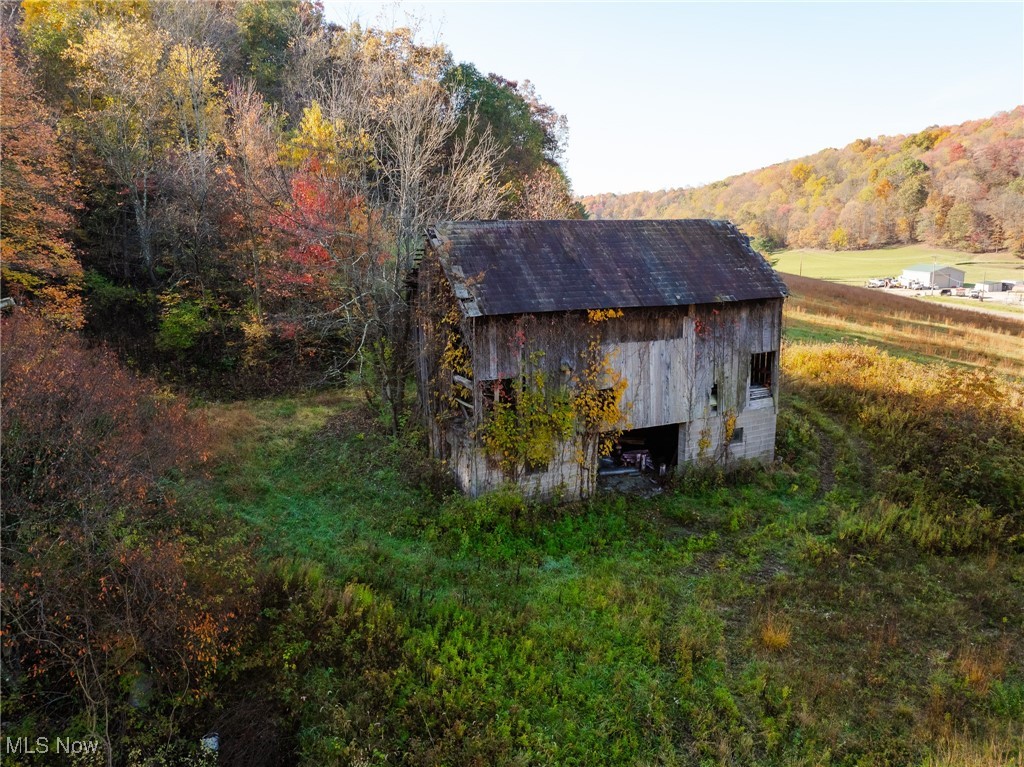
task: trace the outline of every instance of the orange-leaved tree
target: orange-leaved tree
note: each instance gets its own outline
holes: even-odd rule
[[[122,738],[142,716],[151,722],[176,713],[208,694],[216,665],[237,646],[234,628],[247,609],[251,566],[245,551],[220,542],[204,543],[194,521],[184,517],[158,480],[203,458],[202,430],[180,401],[126,370],[110,352],[89,347],[79,337],[19,310],[3,320],[3,443],[0,452],[3,501],[0,527],[4,577],[0,598],[6,676],[5,733],[88,731],[104,743],[110,764]]]
[[[6,35],[0,32],[0,66],[4,80],[0,95],[0,148],[0,253],[4,292],[20,302],[34,303],[44,315],[68,327],[77,328],[83,324],[81,293],[82,268],[70,241],[70,233],[75,221],[74,212],[78,206],[74,179],[56,128],[56,121],[34,90],[30,79],[16,56]]]

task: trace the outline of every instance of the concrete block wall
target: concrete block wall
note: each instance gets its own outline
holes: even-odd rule
[[[700,442],[703,430],[711,441],[704,454],[706,458],[721,458],[724,454],[731,460],[747,459],[771,462],[774,458],[777,413],[773,402],[767,400],[765,406],[749,408],[738,414],[735,425],[736,429],[743,429],[742,441],[730,443],[723,451],[723,443],[725,436],[725,420],[723,416],[717,415],[680,425],[680,465],[697,462],[700,457]]]
[[[774,407],[766,407],[758,409],[747,409],[737,416],[736,429],[743,428],[743,442],[735,442],[729,445],[729,457],[737,459],[760,460],[767,463],[774,459],[774,450],[776,434],[776,411]]]

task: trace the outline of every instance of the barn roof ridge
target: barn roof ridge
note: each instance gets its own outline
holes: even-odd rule
[[[945,269],[954,269],[962,272],[964,271],[954,265],[944,264],[917,264],[903,268],[905,271],[914,271],[932,273]]]
[[[445,222],[427,228],[427,244],[437,253],[446,275],[468,316],[495,315],[597,309],[678,306],[786,297],[786,286],[767,262],[750,247],[749,240],[729,221],[710,219],[663,219],[616,221],[547,220],[543,221],[475,221]]]

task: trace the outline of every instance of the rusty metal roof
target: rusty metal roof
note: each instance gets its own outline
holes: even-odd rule
[[[427,243],[437,254],[467,316],[478,316],[594,309],[673,306],[777,298],[787,295],[786,287],[767,262],[750,247],[748,238],[727,221],[690,219],[686,220],[582,221],[479,221],[443,223],[427,229]]]

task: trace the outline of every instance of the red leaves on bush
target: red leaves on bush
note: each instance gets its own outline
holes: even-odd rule
[[[83,712],[89,728],[112,738],[129,719],[130,708],[148,704],[130,698],[135,679],[158,701],[173,699],[175,706],[201,698],[219,661],[236,646],[229,631],[247,610],[251,564],[247,551],[216,535],[204,535],[198,521],[176,519],[173,502],[157,484],[162,475],[202,460],[203,430],[178,399],[122,367],[109,351],[88,347],[83,340],[20,311],[2,323],[3,345],[2,543],[4,560],[3,635],[19,690],[19,703],[41,718],[39,725],[60,728]],[[70,710],[52,704],[58,700],[78,702]]]
[[[110,351],[90,348],[77,336],[55,330],[48,324],[20,312],[3,323],[3,355],[0,365],[3,387],[3,483],[5,516],[44,515],[58,520],[86,508],[106,514],[120,508],[132,508],[137,514],[142,506],[160,501],[154,482],[159,475],[202,459],[202,426],[186,414],[185,404],[122,367]]]

